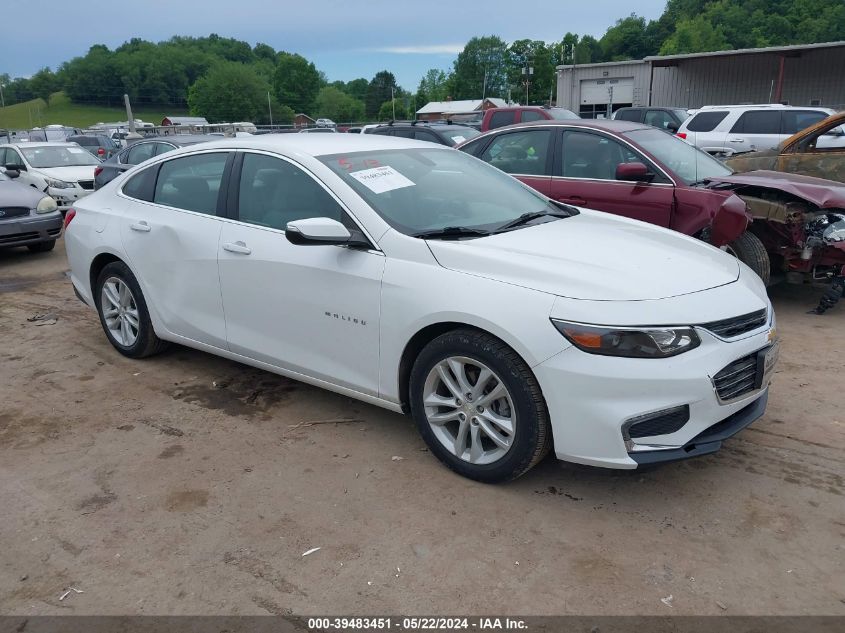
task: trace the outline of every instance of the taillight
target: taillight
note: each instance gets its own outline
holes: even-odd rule
[[[99,156],[105,155],[105,150],[102,148],[98,148],[97,153]]]
[[[97,167],[95,167],[94,174],[95,178],[103,172],[103,167],[99,166]]]
[[[674,134],[678,137],[682,139],[686,139],[687,138],[687,134],[682,132],[677,132],[679,133]]]
[[[64,225],[65,231],[69,225],[76,215],[76,211],[70,207],[66,213],[64,221]]]

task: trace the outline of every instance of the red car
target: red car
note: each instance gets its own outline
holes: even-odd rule
[[[773,260],[779,270],[809,272],[805,264],[792,260],[803,257],[793,244],[771,244],[769,225],[785,218],[776,217],[755,201],[765,199],[779,208],[797,201],[803,204],[809,215],[801,217],[802,228],[825,230],[828,224],[844,218],[830,211],[845,209],[845,187],[833,182],[819,181],[826,195],[804,195],[809,189],[793,187],[795,176],[765,172],[736,175],[719,161],[663,130],[637,123],[611,120],[564,120],[522,124],[499,129],[461,144],[458,148],[502,169],[554,200],[641,220],[694,236],[733,253],[769,283]],[[830,252],[819,250],[819,261],[828,264]],[[792,241],[801,238],[794,231],[786,232]],[[837,245],[835,260],[844,253]],[[839,272],[832,266],[831,276]]]

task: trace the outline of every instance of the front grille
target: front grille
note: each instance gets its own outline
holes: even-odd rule
[[[723,320],[702,324],[701,327],[722,338],[731,338],[758,329],[767,323],[767,312],[765,308],[754,312]]]
[[[0,236],[0,245],[7,243],[17,242],[19,241],[37,238],[39,236],[38,232],[25,232],[23,233],[19,233],[14,235]]]
[[[675,408],[638,417],[628,421],[628,436],[632,439],[673,433],[679,430],[689,421],[690,413],[688,404]]]
[[[719,398],[723,401],[728,401],[749,393],[755,389],[757,376],[757,352],[741,358],[729,364],[714,376],[713,381]]]
[[[24,216],[29,214],[30,209],[26,207],[0,207],[0,219],[5,219],[7,218]]]
[[[94,188],[94,181],[92,180],[86,180],[84,181],[78,181],[78,183],[82,189],[89,190],[93,190]]]

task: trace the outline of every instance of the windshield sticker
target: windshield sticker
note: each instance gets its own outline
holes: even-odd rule
[[[85,149],[69,147],[67,148],[68,152],[75,154],[81,154],[85,153]]]
[[[453,141],[455,141],[455,143],[461,143],[465,141],[466,140],[465,136],[457,135],[452,137]]]
[[[349,174],[372,191],[378,194],[397,189],[416,185],[416,184],[389,166],[384,166],[353,172]]]

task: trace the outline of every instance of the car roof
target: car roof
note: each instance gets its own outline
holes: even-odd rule
[[[642,129],[656,129],[651,126],[636,122],[607,119],[576,119],[556,120],[552,119],[550,120],[541,120],[515,124],[494,129],[490,132],[496,132],[506,129],[512,129],[526,127],[560,126],[577,127],[583,127],[589,129],[596,129],[610,132],[619,133]]]
[[[384,135],[359,134],[286,134],[281,133],[239,138],[216,139],[204,145],[203,149],[252,149],[304,155],[313,157],[350,152],[355,152],[403,149],[439,149],[440,147],[427,142]],[[442,151],[452,151],[452,148],[442,147]],[[175,151],[166,155],[171,156],[176,155]]]
[[[28,141],[22,143],[6,144],[0,145],[0,146],[4,146],[21,148],[28,147],[28,148],[35,147],[73,147],[78,145],[72,142],[46,141]]]
[[[147,136],[130,143],[127,147],[143,142],[168,142],[177,146],[182,146],[205,142],[220,140],[221,136],[209,135],[158,135],[154,136]]]

